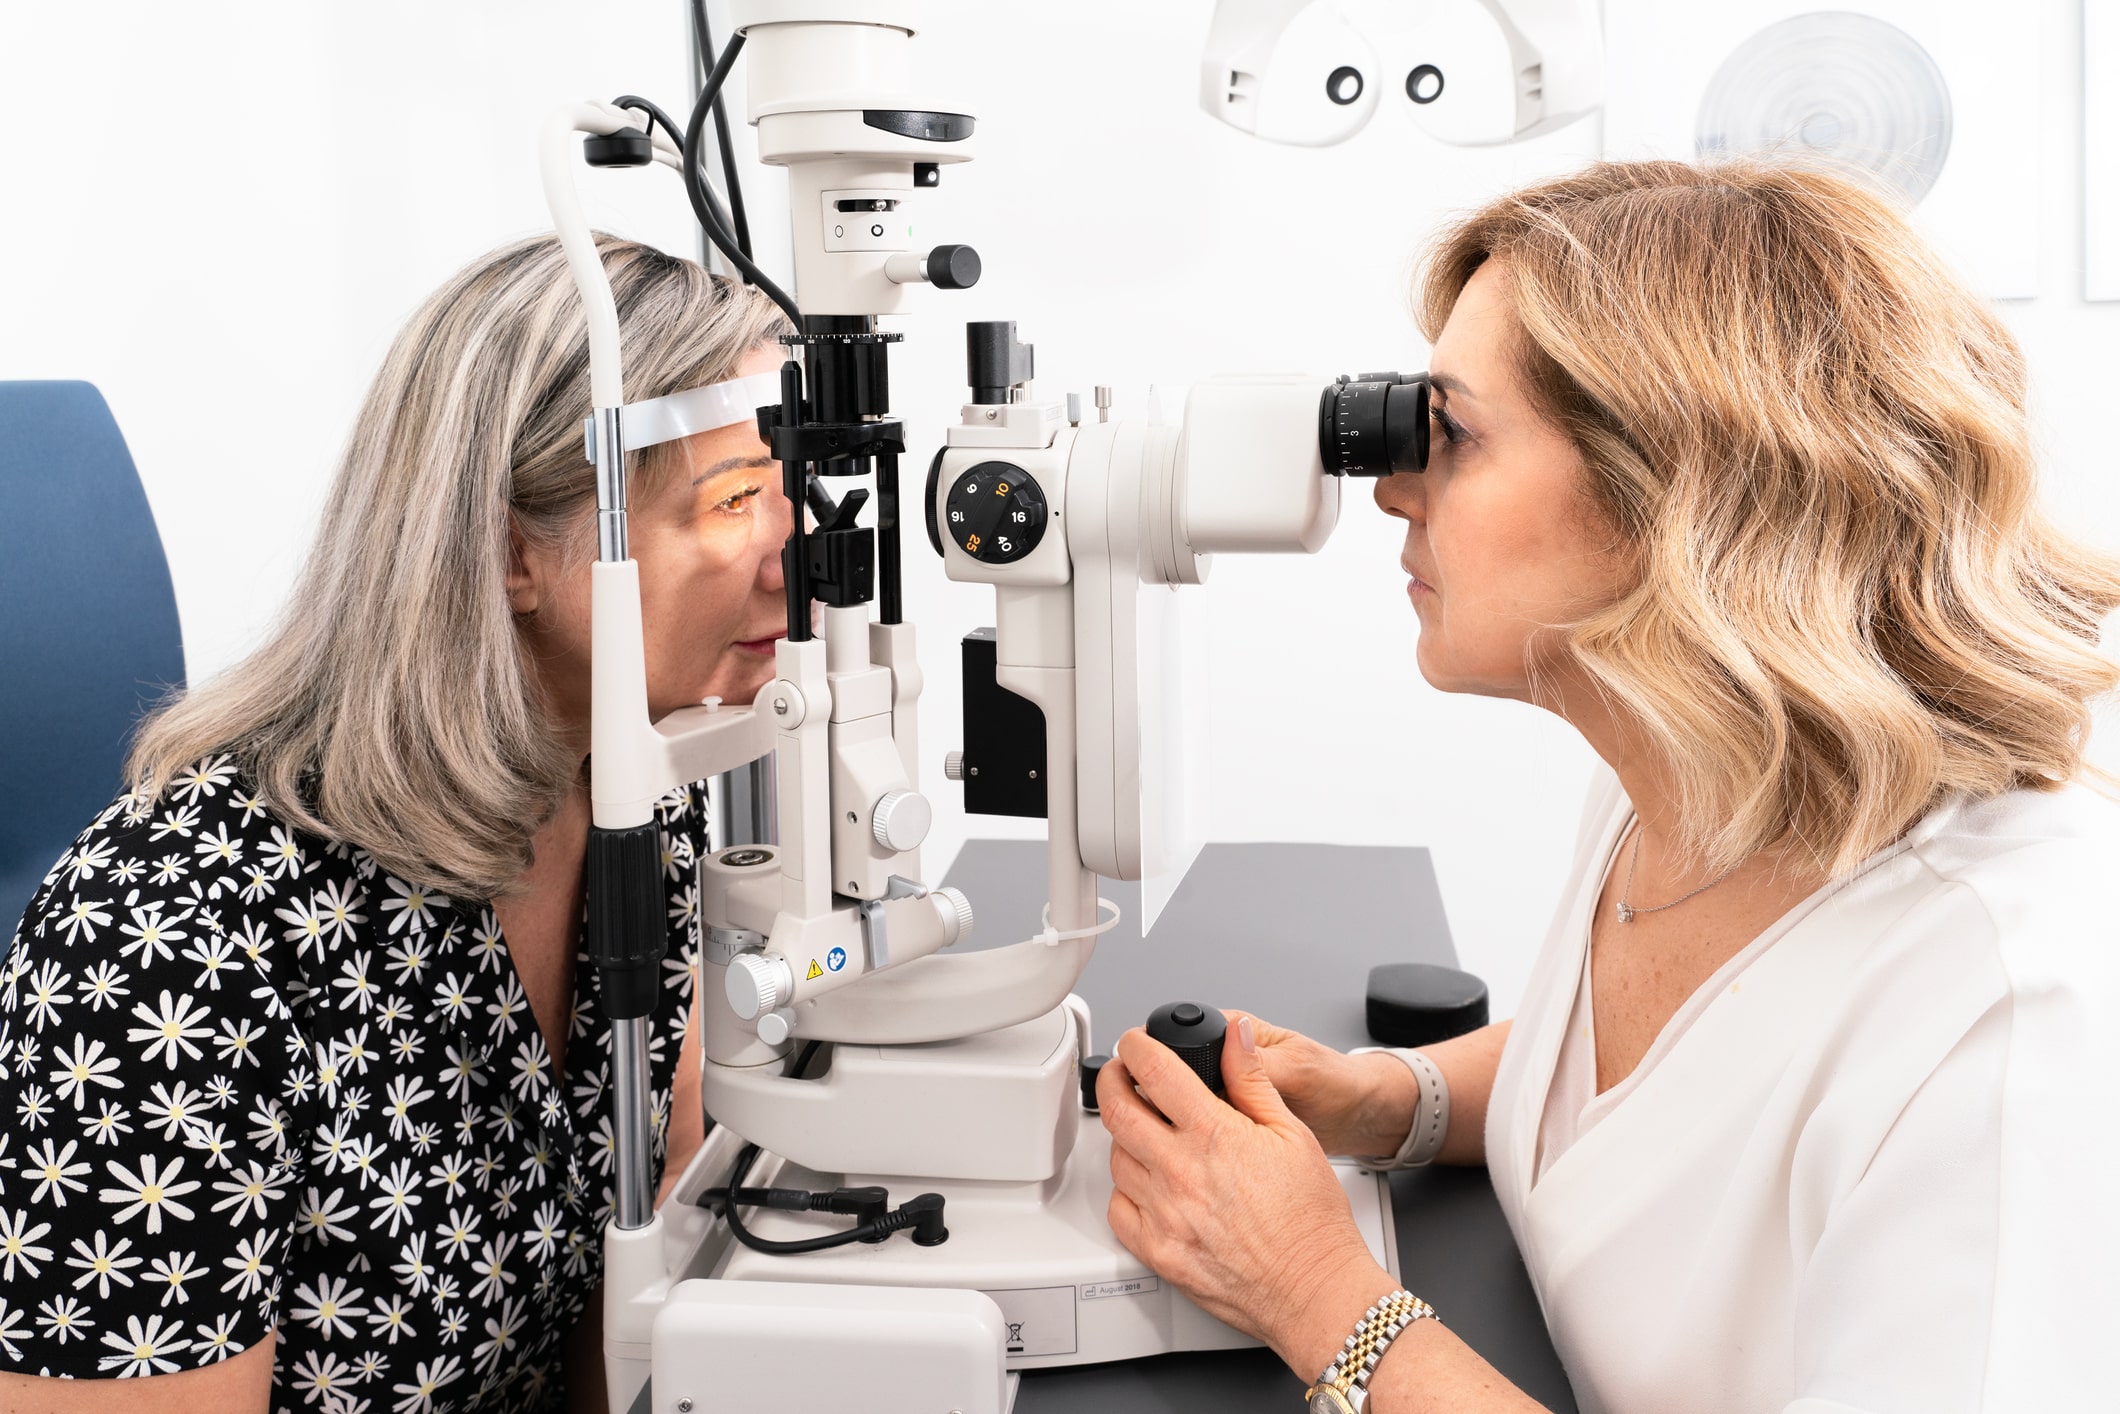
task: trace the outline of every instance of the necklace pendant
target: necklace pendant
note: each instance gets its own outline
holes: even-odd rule
[[[1617,903],[1617,913],[1618,921],[1623,924],[1630,923],[1634,915],[1634,910],[1624,901]]]

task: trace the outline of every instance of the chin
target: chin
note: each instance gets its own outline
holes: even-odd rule
[[[748,705],[760,689],[776,677],[776,666],[774,657],[763,657],[733,649],[729,657],[714,676],[714,683],[702,695],[719,695],[729,705]]]

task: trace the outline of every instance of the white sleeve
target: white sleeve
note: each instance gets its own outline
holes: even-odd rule
[[[1946,1411],[2054,1411],[2120,1408],[2120,1380],[2106,1348],[2120,1327],[2111,1153],[2113,1017],[2089,1015],[2108,990],[2050,975],[2042,984],[2013,967],[2012,988],[1975,1022],[1909,1101],[1860,1179],[1823,1228],[1795,1296],[1795,1393],[1784,1414],[1940,1414]]]

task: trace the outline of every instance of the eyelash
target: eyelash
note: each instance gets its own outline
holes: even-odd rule
[[[1446,442],[1451,445],[1456,445],[1465,440],[1467,435],[1464,429],[1439,408],[1431,405],[1430,412],[1432,418],[1443,430]]]
[[[762,488],[756,485],[752,485],[720,502],[715,509],[729,511],[741,509],[741,504],[758,495]]]

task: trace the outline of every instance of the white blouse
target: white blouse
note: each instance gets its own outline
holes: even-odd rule
[[[1672,1018],[1632,1076],[1596,1097],[1586,974],[1591,909],[1632,810],[1614,774],[1598,772],[1572,871],[1501,1061],[1486,1125],[1489,1168],[1583,1413],[1936,1414],[1960,1410],[2120,1410],[2120,1368],[2105,1351],[2120,1334],[2120,955],[2120,807],[2081,786],[1942,806],[1850,880],[1820,889],[1724,966]]]

